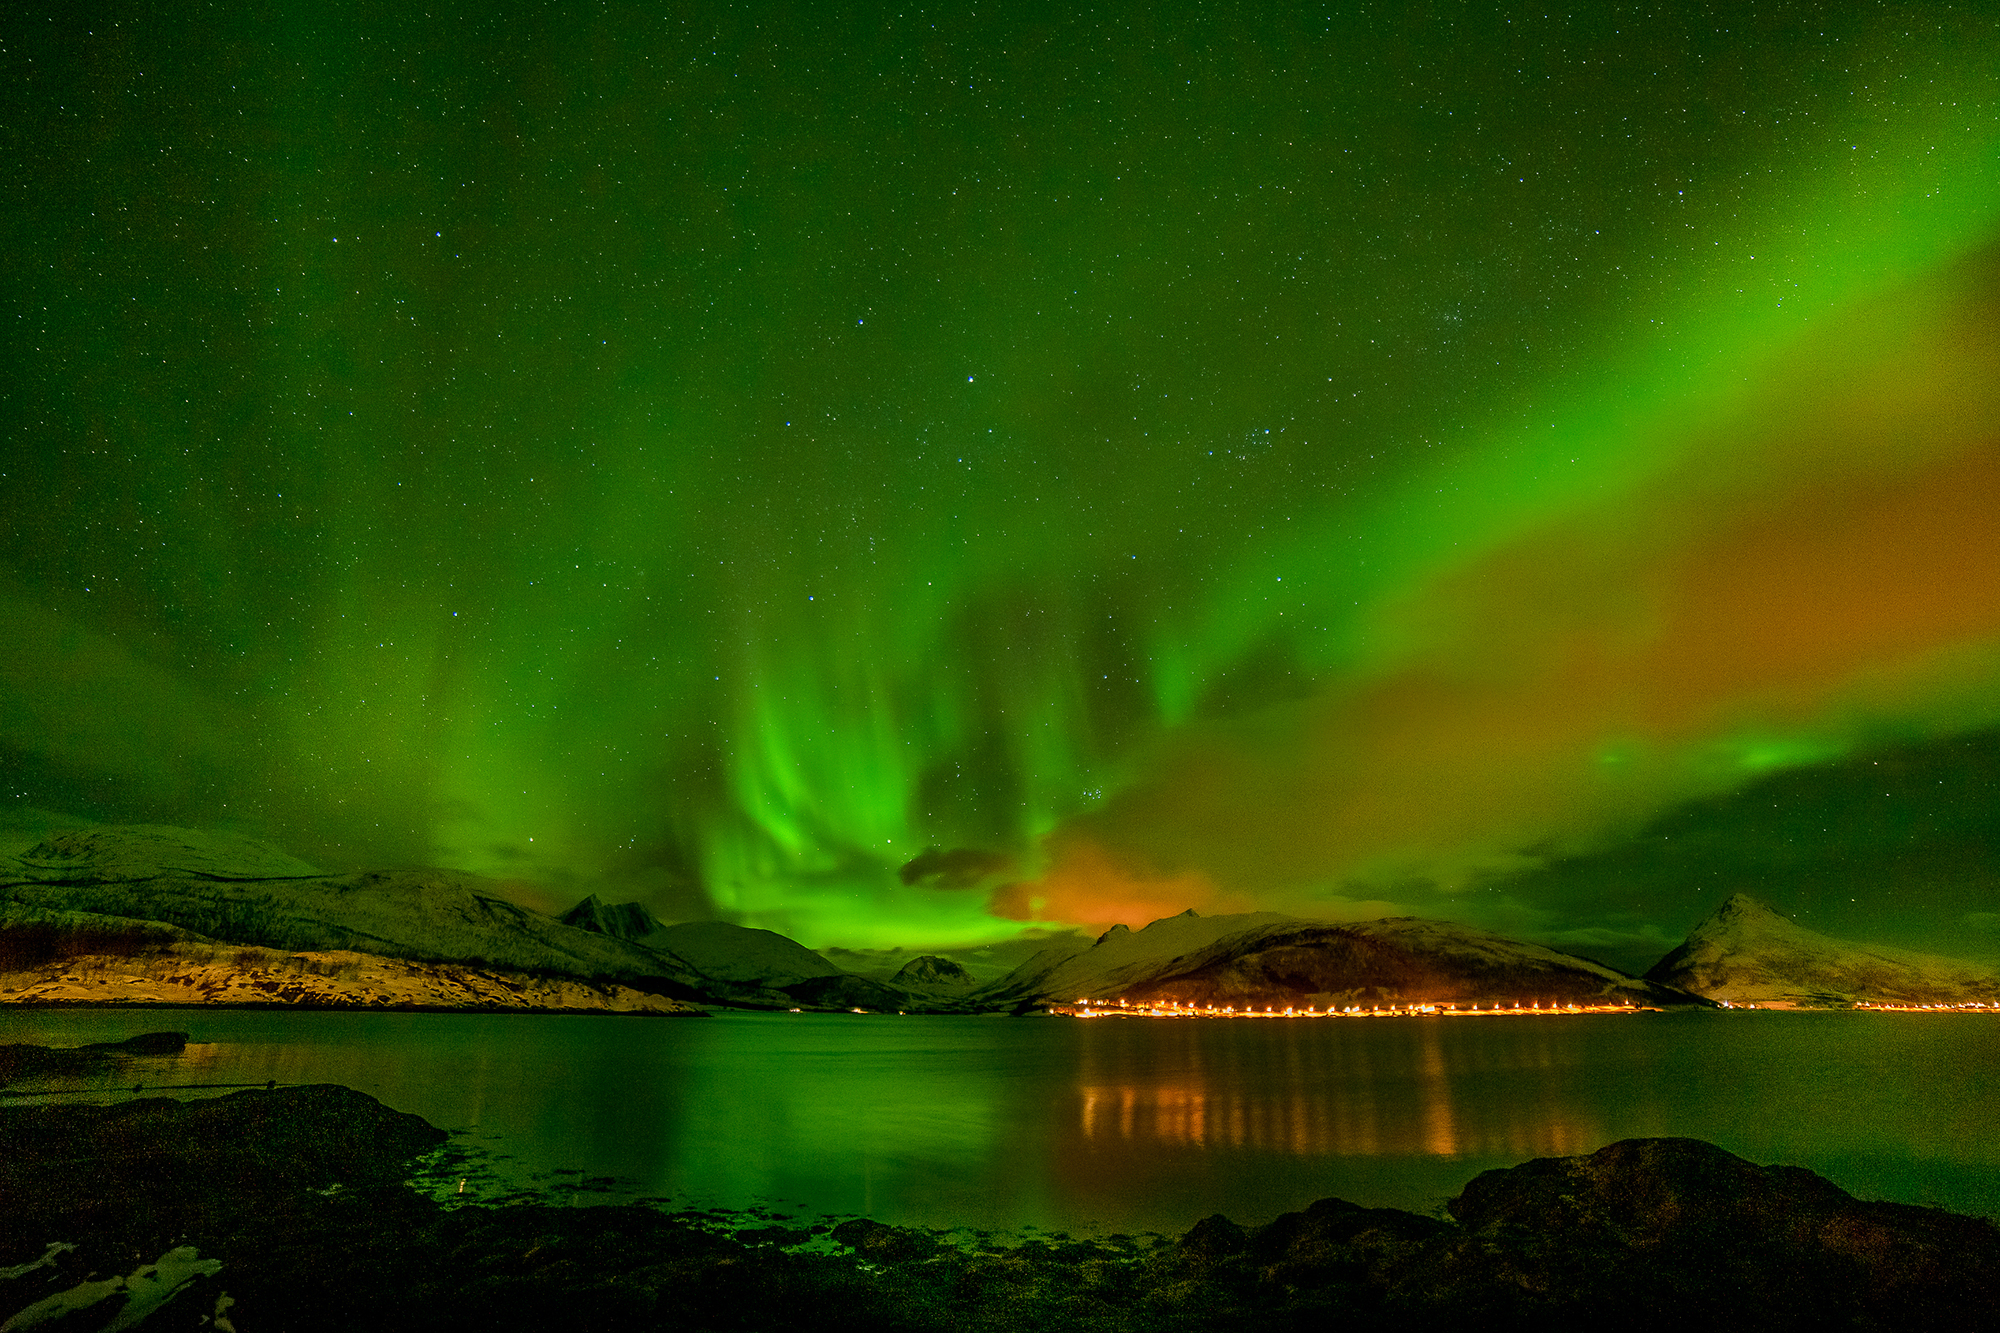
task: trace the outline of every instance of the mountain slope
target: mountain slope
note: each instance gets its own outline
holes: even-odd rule
[[[662,928],[644,937],[649,946],[669,950],[707,977],[735,984],[779,988],[820,978],[845,975],[844,971],[801,944],[775,932],[718,921],[696,921]]]
[[[1332,924],[1264,913],[1208,918],[1186,915],[1153,923],[1137,933],[1116,926],[1090,948],[1058,957],[1053,950],[975,996],[988,1003],[1059,1002],[1087,998],[1245,1006],[1326,1006],[1357,1004],[1631,1003],[1644,1006],[1700,1003],[1693,997],[1579,957],[1454,923],[1408,918]]]
[[[2000,973],[1974,963],[1886,947],[1839,940],[1810,930],[1738,893],[1695,927],[1686,940],[1649,970],[1646,978],[1725,1003],[1788,1007],[1828,1007],[1857,1003],[1944,1004],[2000,1002]]]

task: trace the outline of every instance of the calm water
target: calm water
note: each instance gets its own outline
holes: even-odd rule
[[[1756,1161],[1804,1164],[1858,1194],[2000,1216],[2000,1016],[1720,1013],[1599,1017],[1262,1022],[740,1014],[689,1020],[150,1010],[0,1013],[0,1040],[70,1044],[183,1027],[203,1046],[132,1076],[155,1082],[340,1082],[455,1131],[490,1160],[485,1189],[609,1176],[623,1195],[670,1195],[705,1205],[775,1204],[929,1225],[1175,1232],[1212,1211],[1253,1223],[1327,1195],[1426,1212],[1481,1170],[1544,1155],[1585,1152],[1626,1136],[1685,1135],[1707,1139]]]

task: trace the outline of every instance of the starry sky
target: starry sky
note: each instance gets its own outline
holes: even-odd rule
[[[13,812],[240,828],[328,866],[440,863],[495,876],[519,899],[561,909],[587,892],[782,930],[814,946],[948,945],[1202,909],[1456,916],[1643,968],[1728,891],[1746,889],[1824,929],[1973,954],[2000,941],[2000,21],[1985,4],[1678,6],[403,6],[27,6],[0,20],[1,189],[0,796]]]

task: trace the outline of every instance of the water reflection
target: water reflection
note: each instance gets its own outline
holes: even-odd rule
[[[1440,1019],[1372,1026],[1367,1032],[1321,1024],[1234,1025],[1178,1024],[1171,1033],[1131,1033],[1131,1025],[1092,1024],[1083,1038],[1077,1095],[1079,1129],[1085,1138],[1174,1147],[1251,1149],[1309,1156],[1542,1156],[1586,1151],[1607,1141],[1603,1124],[1579,1105],[1564,1075],[1565,1056],[1548,1033],[1484,1029],[1474,1035]],[[1479,1084],[1481,1094],[1467,1100],[1456,1085]],[[1505,1096],[1489,1095],[1495,1083],[1505,1085]]]
[[[1478,1171],[1538,1156],[1587,1152],[1619,1138],[1671,1134],[1703,1138],[1758,1161],[1804,1164],[1859,1194],[2000,1214],[2000,1036],[1989,1017],[1911,1014],[1698,1014],[1507,1021],[1265,1022],[739,1015],[687,1023],[591,1018],[208,1012],[0,1011],[0,1039],[72,1045],[169,1027],[194,1033],[187,1057],[97,1078],[79,1095],[129,1101],[132,1085],[342,1082],[462,1134],[460,1141],[492,1152],[496,1171],[521,1184],[614,1177],[623,1196],[668,1194],[729,1207],[785,1199],[815,1210],[934,1225],[1175,1231],[1214,1211],[1251,1223],[1328,1196],[1422,1211],[1438,1205]]]

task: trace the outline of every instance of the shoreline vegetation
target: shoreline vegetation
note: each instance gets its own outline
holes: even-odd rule
[[[441,1130],[343,1086],[244,1090],[198,1101],[140,1098],[112,1105],[0,1105],[0,1327],[147,1330],[676,1329],[1154,1333],[1291,1330],[1817,1328],[1906,1329],[1982,1326],[2000,1304],[2000,1233],[1990,1221],[1912,1205],[1861,1201],[1803,1168],[1756,1165],[1696,1139],[1630,1139],[1582,1156],[1539,1159],[1475,1176],[1437,1217],[1326,1199],[1257,1227],[1211,1215],[1176,1236],[1003,1236],[892,1226],[864,1218],[793,1218],[766,1212],[676,1209],[667,1201],[577,1206],[551,1195],[459,1202],[443,1186],[465,1166]],[[75,1050],[0,1047],[0,1082],[173,1053],[185,1035],[159,1033]]]

